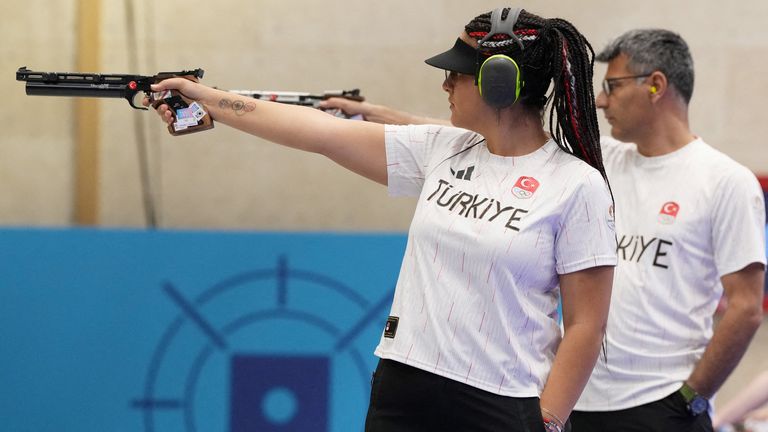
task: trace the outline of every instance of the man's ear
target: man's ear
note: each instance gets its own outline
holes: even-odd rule
[[[651,97],[653,101],[660,99],[668,90],[668,81],[666,75],[659,71],[655,71],[648,77],[649,87],[649,92]]]

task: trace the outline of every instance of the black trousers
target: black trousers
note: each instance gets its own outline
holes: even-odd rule
[[[365,432],[544,432],[544,427],[540,410],[539,397],[515,398],[498,395],[391,360],[380,360],[373,377],[370,403],[365,426]]]
[[[680,393],[676,391],[663,399],[636,407],[617,411],[599,412],[574,411],[571,415],[570,420],[573,432],[613,432],[617,431],[626,432],[713,432],[711,417],[706,412],[696,417],[691,417],[687,411],[685,401]]]

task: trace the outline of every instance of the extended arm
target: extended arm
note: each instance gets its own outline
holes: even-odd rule
[[[606,327],[614,268],[604,266],[591,268],[559,276],[563,306],[563,315],[564,335],[555,357],[551,371],[541,397],[541,406],[565,421],[579,397],[590,376],[600,350]]]
[[[724,276],[721,279],[727,301],[727,307],[714,332],[713,336],[704,353],[687,381],[690,386],[703,396],[710,397],[718,390],[739,362],[747,348],[754,334],[762,322],[763,315],[762,307],[764,276],[764,266],[760,263],[753,263],[738,271]]]
[[[211,116],[217,121],[248,133],[282,145],[301,150],[322,154],[352,171],[382,184],[387,182],[386,156],[384,142],[384,126],[374,123],[349,121],[333,117],[313,108],[262,101],[212,88],[184,79],[169,79],[152,86],[153,91],[176,89],[186,97],[204,105]],[[158,112],[168,124],[173,123],[173,116],[166,106],[159,106]]]
[[[365,102],[360,102],[342,98],[330,98],[320,103],[320,108],[328,109],[333,108],[340,109],[348,115],[362,115],[364,119],[370,122],[385,124],[403,125],[412,124],[416,125],[423,124],[431,124],[452,126],[449,120],[419,116],[403,111],[398,110],[382,105],[378,105]]]

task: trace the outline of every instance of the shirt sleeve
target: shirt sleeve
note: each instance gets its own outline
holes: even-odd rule
[[[757,262],[766,265],[766,243],[765,210],[764,195],[756,178],[749,170],[743,167],[739,167],[720,180],[717,194],[719,198],[714,202],[712,226],[712,239],[714,251],[715,263],[720,277],[740,270],[752,263]]]
[[[615,224],[613,202],[607,184],[597,170],[590,169],[584,179],[565,204],[563,212],[560,216],[555,239],[555,251],[556,269],[558,274],[566,274],[589,268],[600,266],[615,266],[617,262]]]
[[[385,125],[385,141],[388,177],[388,191],[391,196],[418,196],[422,189],[426,177],[433,166],[453,154],[460,151],[477,139],[477,134],[463,129],[443,126],[429,125]]]
[[[417,196],[423,187],[425,176],[425,168],[430,151],[427,132],[428,128],[421,126],[411,126],[385,125],[385,140],[388,176],[388,191],[391,196]]]

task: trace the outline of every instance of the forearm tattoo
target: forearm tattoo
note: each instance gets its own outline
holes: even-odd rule
[[[256,105],[250,102],[246,103],[240,100],[236,100],[222,99],[218,104],[220,108],[225,109],[230,109],[234,111],[235,115],[240,116],[250,112],[254,111]]]

